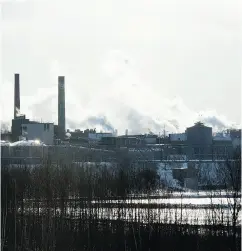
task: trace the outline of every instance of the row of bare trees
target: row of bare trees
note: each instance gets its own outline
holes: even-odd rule
[[[118,164],[100,166],[96,164],[90,165],[84,164],[59,165],[53,164],[48,161],[41,166],[27,167],[29,166],[2,166],[1,172],[2,176],[1,191],[1,204],[2,212],[1,217],[2,223],[1,230],[2,251],[4,246],[8,246],[9,250],[17,250],[17,242],[21,247],[26,246],[26,230],[30,227],[26,221],[26,209],[29,210],[37,211],[36,217],[40,217],[39,211],[44,209],[45,222],[52,222],[51,214],[57,216],[57,208],[60,208],[60,221],[63,222],[65,216],[69,206],[68,201],[72,200],[79,203],[81,198],[89,203],[92,199],[112,197],[120,197],[124,198],[130,193],[139,192],[143,192],[147,190],[157,189],[159,184],[159,178],[153,168],[130,168],[128,161]],[[25,231],[18,231],[21,229]]]
[[[61,164],[57,165],[47,161],[42,166],[34,167],[21,166],[15,167],[2,167],[1,171],[2,175],[2,182],[1,187],[2,201],[1,205],[2,209],[2,224],[1,228],[2,232],[2,251],[5,245],[11,250],[26,250],[32,242],[31,250],[39,250],[34,248],[31,238],[37,242],[42,243],[37,245],[42,246],[42,250],[56,250],[57,241],[68,236],[72,239],[78,239],[78,233],[87,233],[88,247],[92,246],[91,240],[96,238],[94,235],[98,234],[103,235],[99,225],[93,218],[101,208],[92,209],[91,202],[94,199],[108,200],[109,197],[123,199],[123,203],[129,194],[142,193],[150,193],[160,187],[159,179],[155,168],[145,167],[138,167],[131,163],[128,158],[122,158],[117,164],[107,165],[96,164],[90,165],[83,163],[79,165],[70,164],[72,165]],[[226,173],[224,182],[226,186],[228,204],[230,207],[233,220],[233,232],[231,244],[231,250],[238,250],[238,237],[241,233],[238,229],[238,218],[240,210],[240,176],[241,168],[239,160],[237,162],[227,163],[226,169],[220,170]],[[125,226],[121,219],[124,214],[125,209],[120,206],[118,208],[118,219],[119,225],[115,223],[113,232],[117,230],[116,237],[121,235],[126,238],[123,234],[126,228],[133,230],[133,237],[137,237],[136,233],[137,229],[146,236],[146,227],[139,227],[132,225]],[[67,220],[67,212],[70,207],[70,198],[73,198],[72,202],[72,206],[82,208],[77,221],[73,222],[69,217]],[[155,226],[150,223],[149,231],[150,241],[155,236],[161,235],[160,228],[156,228],[158,232],[154,232]],[[148,203],[148,222],[151,222],[152,214]],[[26,209],[32,209],[37,213],[26,213]],[[136,243],[135,250],[143,245]],[[143,242],[144,237],[140,236],[138,241]],[[181,208],[176,210],[183,210],[183,206],[181,201]],[[102,227],[108,232],[108,222],[106,228]],[[218,211],[216,207],[213,212]],[[172,235],[174,229],[169,233]],[[39,213],[42,209],[43,214]],[[30,233],[35,232],[33,236]]]
[[[157,189],[159,185],[159,177],[157,174],[155,169],[147,168],[132,169],[119,167],[120,168],[115,168],[112,166],[105,166],[80,164],[79,166],[73,165],[45,165],[35,168],[31,168],[24,166],[13,168],[2,168],[2,173],[8,175],[11,179],[16,181],[16,189],[17,199],[21,201],[24,199],[31,199],[56,198],[73,196],[78,194],[81,197],[91,197],[126,196],[131,193],[148,191]]]

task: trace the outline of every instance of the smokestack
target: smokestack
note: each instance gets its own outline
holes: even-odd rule
[[[20,90],[19,75],[18,73],[15,73],[14,86],[14,119],[16,118],[20,110]]]
[[[63,76],[58,76],[58,134],[59,138],[63,140],[65,137],[65,101],[65,77]]]

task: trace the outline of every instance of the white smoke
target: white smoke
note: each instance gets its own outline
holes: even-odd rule
[[[236,128],[237,126],[226,119],[226,117],[222,115],[217,114],[217,112],[213,110],[214,111],[211,111],[201,112],[201,122],[202,122],[213,127],[215,131],[220,131],[224,129],[229,127],[233,127]]]
[[[1,133],[4,133],[10,131],[11,125],[10,127],[10,123],[6,122],[2,122],[2,120],[0,125]]]
[[[68,131],[66,134],[67,139],[68,138],[72,137],[71,136],[71,135]]]
[[[16,111],[16,116],[19,117],[23,116],[25,114],[21,113],[20,109],[16,107],[15,109]]]
[[[181,98],[178,96],[171,100],[164,97],[154,89],[150,88],[148,83],[142,80],[138,71],[135,66],[134,60],[118,51],[111,51],[103,61],[100,66],[100,82],[93,88],[86,88],[78,89],[78,82],[72,72],[64,67],[61,67],[57,60],[53,60],[50,66],[50,77],[52,85],[47,88],[39,88],[36,93],[28,97],[21,96],[21,110],[28,118],[48,121],[57,123],[57,107],[58,75],[64,75],[66,78],[66,118],[67,128],[72,129],[76,129],[97,128],[98,130],[114,132],[116,130],[124,132],[127,127],[130,133],[146,133],[150,131],[156,133],[163,132],[164,128],[168,133],[175,132],[183,132],[187,126],[192,126],[196,121],[200,120],[207,125],[214,127],[214,130],[220,130],[229,127],[236,127],[233,123],[229,121],[223,116],[214,111],[206,111],[197,112],[187,107]],[[5,97],[13,97],[11,89],[8,94],[1,94],[1,99],[5,101],[5,109],[3,118],[6,120],[11,120],[11,101]]]

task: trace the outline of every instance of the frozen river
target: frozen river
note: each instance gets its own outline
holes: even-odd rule
[[[136,198],[121,200],[96,200],[88,201],[71,198],[66,201],[64,213],[65,217],[76,219],[87,218],[90,216],[97,219],[108,219],[112,220],[119,219],[137,222],[143,222],[172,223],[202,225],[216,224],[231,225],[233,212],[232,207],[234,200],[227,194],[217,194],[216,198],[208,197],[208,192],[194,193],[189,192],[182,195],[179,193],[174,193],[173,197],[165,198]],[[41,214],[46,212],[46,208],[41,202],[38,210],[32,208],[36,208],[37,204],[33,203],[24,213],[37,213]],[[52,204],[51,211],[53,214],[58,215],[62,212],[57,204],[55,208]],[[241,213],[239,211],[237,225],[241,225]],[[236,198],[236,202],[240,204],[240,198]]]
[[[85,219],[90,216],[94,219],[103,219],[118,220],[116,219],[138,222],[142,222],[146,223],[150,222],[163,223],[177,223],[181,224],[202,225],[219,224],[228,225],[232,225],[232,214],[231,210],[227,208],[217,209],[175,208],[138,208],[140,207],[132,208],[107,207],[91,208],[79,208],[67,207],[64,214],[66,217],[74,219]],[[28,210],[24,210],[26,214],[31,213],[38,213],[38,209],[34,210],[32,208]],[[45,213],[47,209],[39,208],[39,214]],[[60,208],[55,208],[55,215],[60,215]],[[237,225],[241,225],[241,212],[238,218]],[[54,209],[51,209],[52,213],[54,213]]]
[[[208,198],[164,198],[156,199],[158,198],[152,199],[154,198],[146,199],[137,199],[131,198],[133,199],[117,200],[102,200],[102,203],[112,203],[117,204],[115,203],[144,204],[159,204],[184,205],[193,205],[191,206],[200,205],[198,206],[204,205],[208,206],[209,205],[222,205],[224,206],[229,205],[233,203],[233,198],[227,198],[223,197],[217,198],[210,198],[206,197]],[[100,201],[95,201],[95,200],[91,202],[94,203],[100,203]]]

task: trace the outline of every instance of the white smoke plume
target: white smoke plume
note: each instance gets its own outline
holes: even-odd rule
[[[71,133],[67,132],[66,135],[67,138],[70,138],[71,137]]]
[[[106,131],[106,132],[110,132],[114,133],[115,129],[114,128],[111,124],[107,119],[105,116],[101,116],[97,117],[95,116],[91,116],[86,119],[86,120],[82,122],[80,126],[83,128],[83,127],[87,128],[91,128],[99,126],[100,127],[99,130]]]
[[[162,97],[162,93],[157,93],[157,91],[149,87],[149,83],[144,82],[140,77],[138,71],[135,66],[134,60],[118,51],[111,51],[100,65],[100,81],[94,88],[78,89],[78,82],[75,78],[75,74],[64,67],[60,67],[60,64],[55,59],[51,64],[50,77],[53,84],[47,88],[39,88],[37,92],[28,98],[21,95],[21,110],[28,118],[48,121],[57,123],[57,91],[58,85],[57,81],[58,75],[64,75],[66,83],[66,118],[67,128],[72,129],[81,128],[79,129],[96,128],[99,130],[113,132],[117,130],[123,133],[127,127],[130,134],[153,132],[157,134],[165,129],[168,133],[175,132],[183,132],[188,126],[192,126],[195,122],[199,120],[212,127],[216,130],[221,130],[230,127],[238,127],[215,111],[206,111],[196,112],[186,106],[181,98],[177,96],[172,100]],[[4,93],[5,107],[10,113],[5,112],[4,120],[11,120],[11,101],[6,100],[6,95],[12,97],[11,89],[8,94]]]
[[[6,122],[2,122],[2,120],[0,125],[1,133],[4,133],[9,131],[11,126],[10,125],[10,124]]]
[[[20,108],[19,110],[16,106],[15,111],[16,109],[16,116],[19,117],[23,116],[25,114],[21,113]]]

